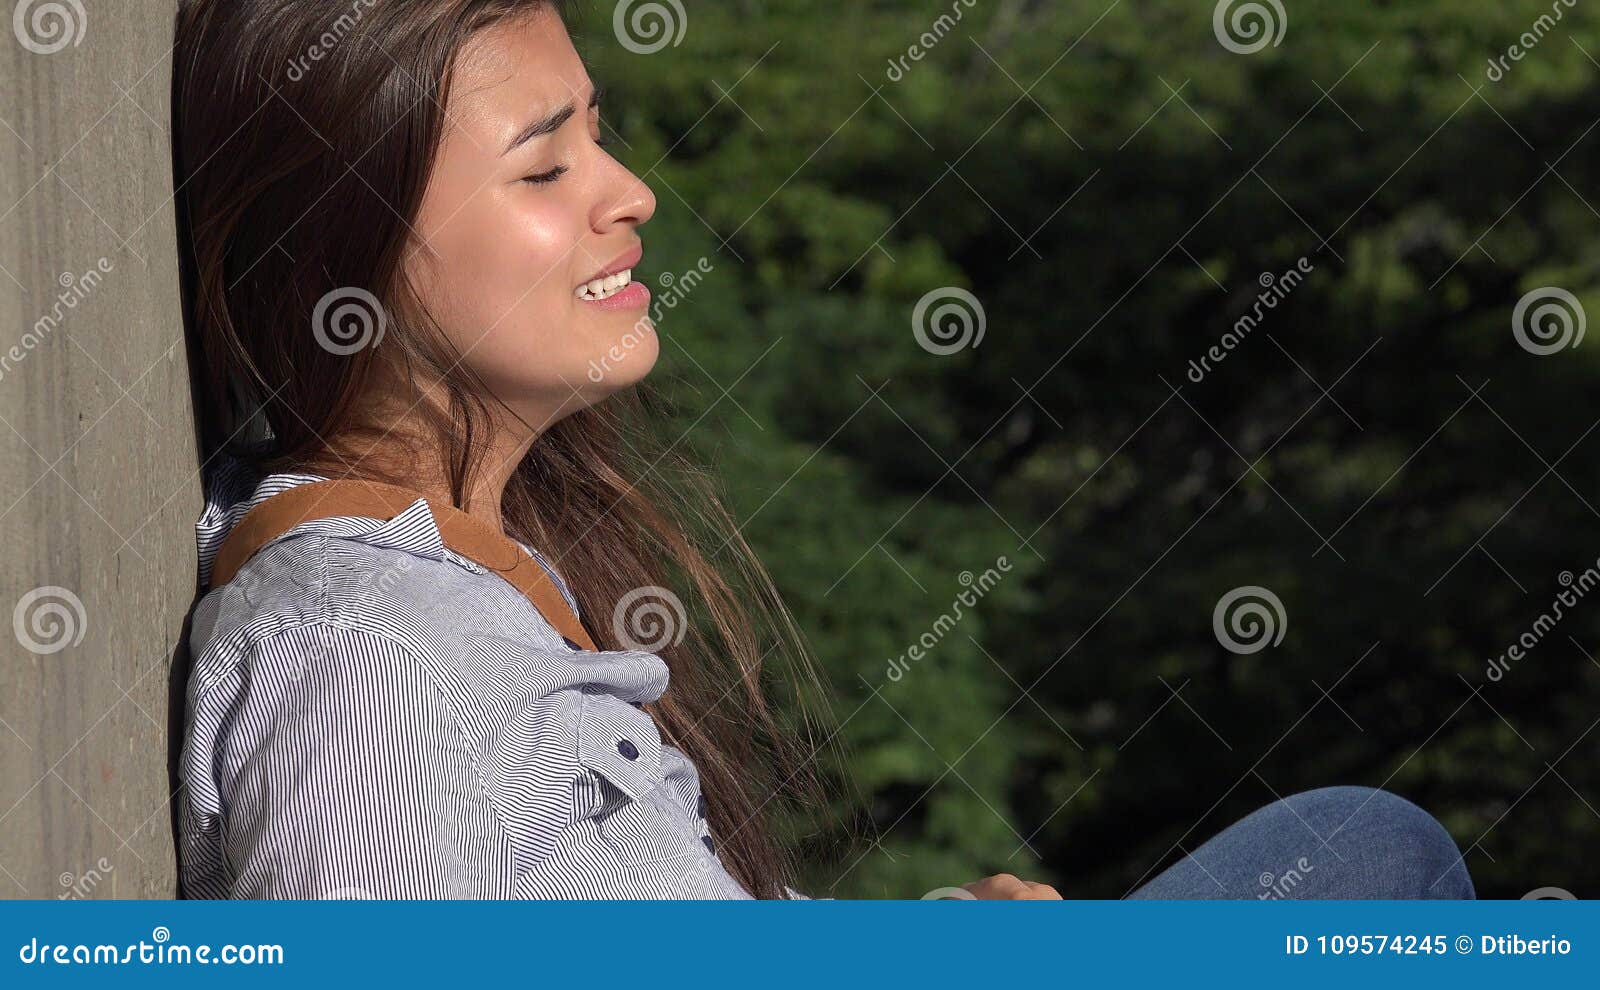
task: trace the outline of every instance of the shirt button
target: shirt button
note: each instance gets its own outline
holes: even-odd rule
[[[563,635],[562,639],[565,645],[572,650],[580,650],[582,649],[581,645],[570,638]]]
[[[708,835],[702,837],[702,841],[708,850],[710,852],[714,854],[715,850],[714,842],[710,836]]]
[[[699,817],[704,818],[706,815],[706,802],[703,793],[697,796],[696,812]]]
[[[639,755],[639,751],[633,742],[627,739],[620,739],[617,744],[617,750],[623,757],[631,761],[636,760]]]

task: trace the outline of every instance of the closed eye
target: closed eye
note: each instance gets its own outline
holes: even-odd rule
[[[560,164],[542,173],[538,173],[524,177],[522,181],[531,184],[538,185],[550,183],[556,181],[570,169],[568,165]],[[595,140],[596,145],[603,147],[613,143],[611,139],[603,137]]]
[[[524,177],[521,181],[536,185],[554,182],[569,170],[567,166],[563,164],[555,167],[545,172]]]

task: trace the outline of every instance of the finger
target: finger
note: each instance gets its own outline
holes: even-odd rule
[[[997,874],[963,885],[979,899],[1018,899],[1027,889],[1025,882],[1010,874]]]

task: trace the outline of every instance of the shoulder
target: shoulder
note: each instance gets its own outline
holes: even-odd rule
[[[641,651],[586,651],[573,649],[512,583],[446,547],[423,501],[389,520],[336,516],[301,524],[260,549],[228,583],[210,591],[197,608],[190,642],[189,723],[250,707],[264,720],[292,706],[308,704],[318,690],[332,697],[371,697],[378,718],[383,700],[428,692],[482,753],[504,752],[508,762],[526,764],[528,753],[510,742],[568,750],[580,722],[621,710],[624,719],[641,713],[630,704],[657,700],[665,689],[669,674],[659,655]]]
[[[212,709],[237,704],[243,691],[262,704],[284,695],[289,687],[298,698],[322,681],[411,679],[413,691],[424,684],[437,693],[471,737],[485,744],[504,735],[506,723],[570,707],[583,693],[612,693],[626,701],[653,701],[665,690],[669,672],[658,655],[639,651],[580,651],[569,647],[519,590],[500,576],[425,540],[410,542],[391,522],[358,534],[296,530],[260,549],[230,582],[208,592],[196,610],[191,637],[188,694],[192,706],[204,697]]]
[[[298,628],[319,625],[361,630],[391,641],[422,660],[464,657],[472,641],[506,639],[541,647],[562,647],[561,637],[510,583],[445,545],[424,501],[387,520],[351,516],[317,519],[302,523],[258,549],[227,583],[209,590],[196,608],[190,639],[194,676],[204,684],[241,661],[255,644]]]
[[[306,649],[312,640],[341,639],[342,644],[363,653],[378,649],[419,660],[439,649],[427,633],[424,601],[412,582],[399,580],[419,564],[406,553],[316,533],[297,533],[281,538],[259,550],[228,583],[207,591],[196,608],[190,636],[191,688],[202,689],[245,666],[266,667],[282,654]],[[448,573],[430,575],[437,587],[449,578]]]

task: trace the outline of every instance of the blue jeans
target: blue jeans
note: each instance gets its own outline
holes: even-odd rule
[[[1128,896],[1136,899],[1474,899],[1476,894],[1461,854],[1445,827],[1415,804],[1388,791],[1342,785],[1303,792],[1265,806],[1233,824]]]

